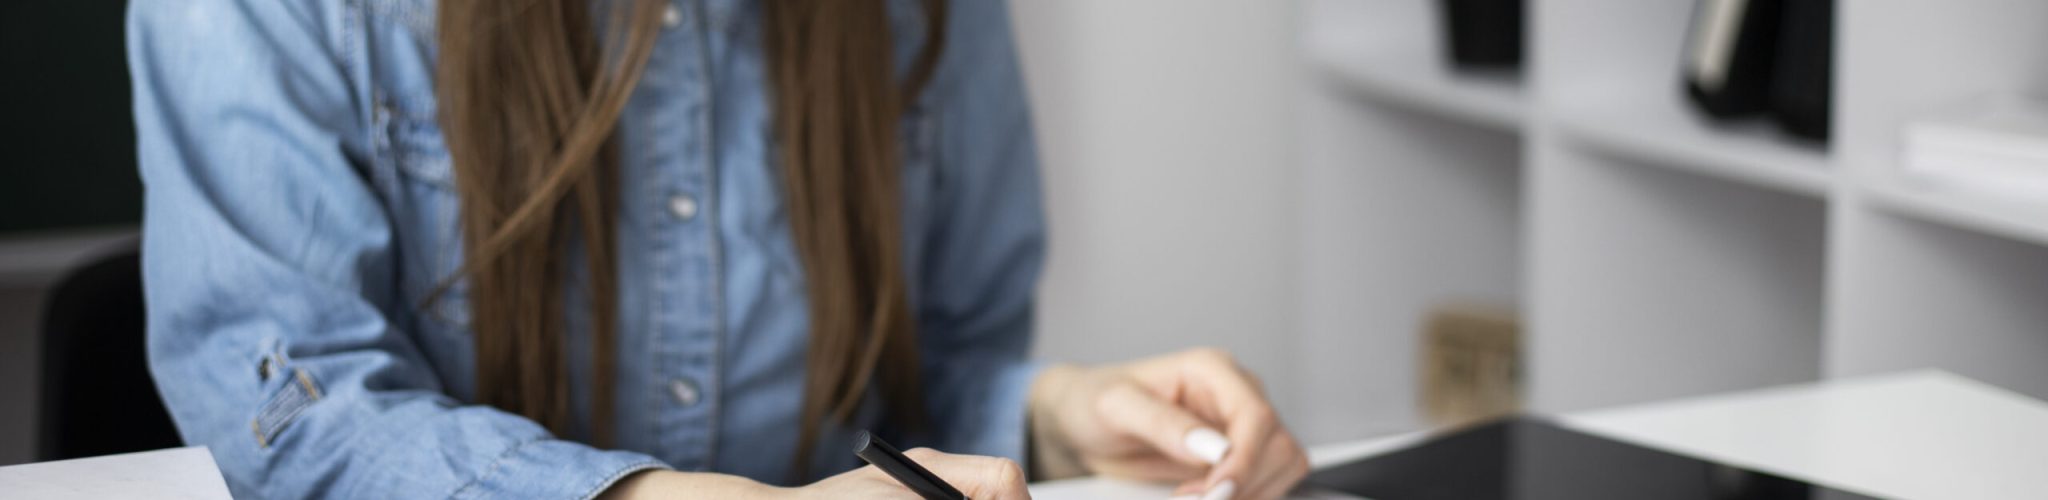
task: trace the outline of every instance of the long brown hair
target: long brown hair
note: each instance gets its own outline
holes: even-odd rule
[[[594,443],[609,444],[612,437],[617,324],[616,216],[619,181],[614,127],[651,53],[664,0],[623,0],[611,9],[603,25],[594,25],[588,0],[441,0],[438,13],[440,118],[456,174],[465,261],[460,277],[469,279],[478,400],[530,418],[563,435],[571,418],[563,286],[573,270],[564,257],[580,251],[588,291],[593,360],[590,423]],[[806,275],[810,324],[799,446],[793,459],[797,476],[802,477],[823,424],[848,420],[870,384],[877,384],[894,420],[920,426],[924,416],[899,214],[899,121],[934,72],[944,37],[945,0],[923,1],[926,40],[901,82],[896,77],[886,0],[767,0],[763,40],[774,101],[774,131],[790,228]]]

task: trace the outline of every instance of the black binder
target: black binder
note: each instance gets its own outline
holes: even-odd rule
[[[1784,3],[1782,26],[1770,99],[1771,115],[1783,130],[1795,136],[1826,142],[1830,134],[1832,73],[1833,0],[1788,0]]]
[[[1683,63],[1685,91],[1698,108],[1713,117],[1726,118],[1759,115],[1768,109],[1780,33],[1781,6],[1777,0],[1700,0],[1696,5]]]
[[[1523,61],[1524,5],[1526,0],[1441,0],[1443,19],[1450,60],[1454,67],[1511,69],[1519,67]]]

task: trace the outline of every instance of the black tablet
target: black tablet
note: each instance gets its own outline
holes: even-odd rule
[[[1409,448],[1327,468],[1311,474],[1307,484],[1379,500],[1434,499],[1485,500],[1561,500],[1642,499],[1699,500],[1767,499],[1830,500],[1872,498],[1787,478],[1670,453],[1566,429],[1539,419],[1524,417],[1489,422],[1440,436]]]

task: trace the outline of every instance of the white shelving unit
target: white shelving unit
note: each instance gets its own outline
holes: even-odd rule
[[[1580,116],[1560,117],[1549,123],[1565,137],[1575,141],[1585,149],[1625,157],[1645,165],[1665,167],[1817,197],[1825,197],[1830,183],[1826,156],[1815,148],[1782,144],[1760,139],[1770,132],[1762,123],[1710,130],[1695,117],[1614,109]]]
[[[2048,245],[2048,204],[2033,204],[2010,200],[1978,196],[1971,193],[1924,186],[1914,186],[1902,182],[1873,184],[1863,190],[1869,204],[1889,213],[1916,218],[2041,245]]]
[[[1526,381],[1534,411],[1559,412],[1833,377],[1924,368],[1940,368],[2041,398],[2048,398],[2048,206],[1929,187],[1898,176],[1899,130],[1915,116],[1986,93],[2048,89],[2048,60],[2031,47],[2048,46],[2048,3],[2008,0],[1921,2],[1836,2],[1834,137],[1829,145],[1787,137],[1766,123],[1725,125],[1704,119],[1685,103],[1677,78],[1693,0],[1531,0],[1525,75],[1458,72],[1444,63],[1437,3],[1431,0],[1303,0],[1304,58],[1327,83],[1312,89],[1305,110],[1304,371],[1303,381],[1391,377],[1394,384],[1411,383],[1413,367],[1346,367],[1347,350],[1378,348],[1412,354],[1418,322],[1433,304],[1479,296],[1509,302],[1521,310],[1528,330]],[[1340,436],[1350,427],[1399,422],[1414,394],[1356,390],[1333,383],[1310,394],[1341,394],[1305,427]]]
[[[1360,26],[1357,30],[1305,30],[1301,40],[1315,75],[1303,93],[1299,189],[1302,195],[1299,333],[1296,369],[1303,407],[1290,415],[1290,424],[1314,441],[1353,438],[1416,427],[1415,335],[1426,309],[1451,302],[1514,305],[1521,288],[1525,181],[1521,162],[1529,101],[1522,79],[1498,73],[1466,73],[1452,70],[1436,58],[1436,38],[1425,23],[1429,5],[1422,2],[1332,2],[1326,12],[1303,12],[1333,25]]]
[[[1415,47],[1381,46],[1368,38],[1349,33],[1315,33],[1306,41],[1311,59],[1329,80],[1365,98],[1408,104],[1420,110],[1503,130],[1519,130],[1525,111],[1521,78],[1518,74],[1506,72],[1457,73],[1441,64],[1432,52]]]

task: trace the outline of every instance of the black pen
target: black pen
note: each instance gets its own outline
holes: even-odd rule
[[[854,453],[865,461],[875,466],[926,500],[969,500],[965,495],[870,432],[863,430],[858,434],[854,447]]]

